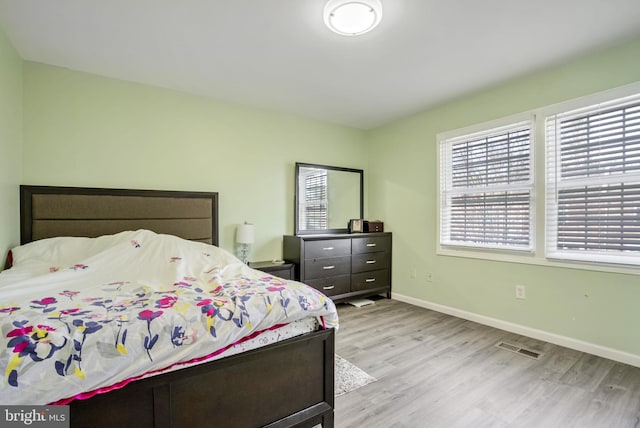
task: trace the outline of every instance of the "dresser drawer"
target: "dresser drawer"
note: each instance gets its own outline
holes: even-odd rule
[[[390,238],[386,236],[382,236],[380,237],[372,237],[354,238],[352,241],[352,250],[353,254],[358,254],[376,252],[386,252],[390,250],[391,244]]]
[[[388,269],[390,260],[389,253],[383,252],[376,252],[378,253],[358,254],[352,256],[351,272],[354,273],[365,272],[375,270]]]
[[[351,277],[350,275],[342,275],[333,277],[318,279],[311,280],[307,280],[306,283],[311,286],[322,292],[328,296],[337,295],[347,293],[350,291]]]
[[[346,275],[350,274],[351,266],[351,257],[349,256],[324,258],[305,261],[304,272],[306,280],[311,279],[315,279],[341,275]]]
[[[390,284],[390,277],[388,269],[359,273],[351,276],[351,291],[365,290],[369,288],[388,287]]]
[[[332,257],[351,255],[351,240],[347,239],[333,239],[329,240],[310,241],[305,242],[305,252],[304,259],[310,259]]]

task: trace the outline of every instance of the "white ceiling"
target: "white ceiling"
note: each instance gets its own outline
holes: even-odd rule
[[[366,129],[500,82],[640,36],[640,0],[383,0],[384,14],[380,27],[360,37],[346,37],[332,33],[323,25],[323,0],[0,0],[0,24],[19,53],[25,59],[114,78],[164,87],[244,105],[297,114],[301,116]]]

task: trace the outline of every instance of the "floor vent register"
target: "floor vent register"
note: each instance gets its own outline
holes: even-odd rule
[[[515,345],[504,342],[500,342],[495,346],[497,347],[519,355],[520,355],[537,360],[543,356],[543,353],[528,349]]]

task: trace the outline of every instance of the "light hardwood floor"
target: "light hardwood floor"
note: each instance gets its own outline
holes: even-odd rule
[[[411,428],[434,427],[564,427],[640,427],[640,368],[634,367],[522,336],[393,300],[381,299],[374,305],[359,308],[338,304],[341,325],[336,337],[336,353],[345,358],[379,380],[373,383],[336,398],[335,428],[360,427],[372,428],[403,427]],[[538,361],[495,347],[500,340],[545,353]]]

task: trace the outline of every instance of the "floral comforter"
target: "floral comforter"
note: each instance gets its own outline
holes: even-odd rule
[[[279,279],[249,268],[227,252],[216,247],[141,230],[96,238],[54,238],[38,241],[13,249],[14,266],[0,274],[0,372],[3,376],[0,398],[2,404],[45,404],[122,382],[187,361],[204,358],[252,334],[303,318],[316,317],[324,328],[337,328],[338,318],[332,301],[316,290],[301,283]]]

